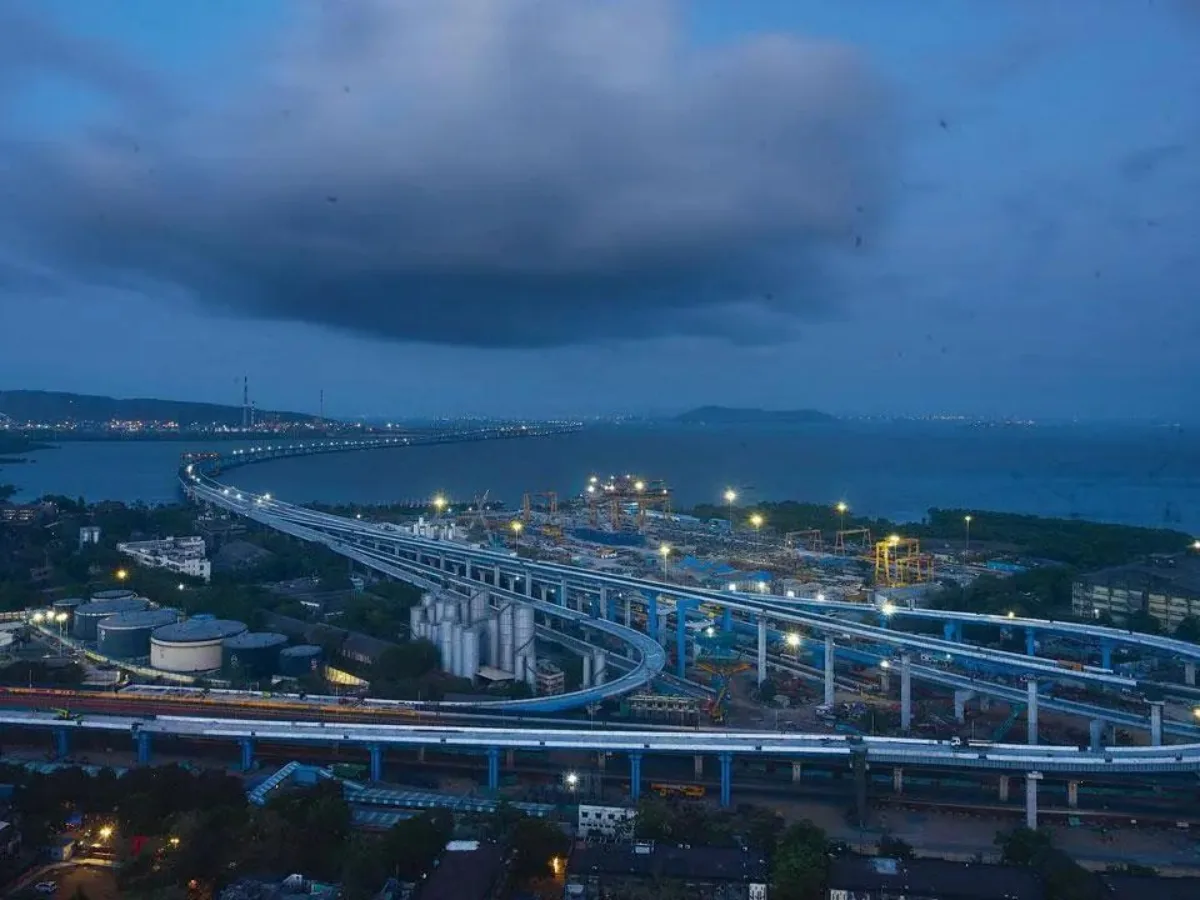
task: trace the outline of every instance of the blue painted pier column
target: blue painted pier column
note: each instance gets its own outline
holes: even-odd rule
[[[69,755],[69,736],[66,728],[56,728],[54,731],[54,750],[56,758],[62,759]]]
[[[944,639],[950,641],[961,642],[961,622],[949,621],[944,623],[943,628]]]
[[[636,802],[640,799],[641,787],[641,774],[642,754],[639,752],[631,752],[629,755],[630,769],[630,796],[632,801]]]
[[[687,639],[686,616],[689,604],[679,599],[676,608],[676,673],[679,678],[686,678]]]
[[[137,763],[140,765],[149,765],[151,757],[151,733],[139,730],[135,738]]]
[[[1112,669],[1112,655],[1113,649],[1112,642],[1107,640],[1103,640],[1100,645],[1101,655],[1101,666],[1106,669]]]
[[[1031,656],[1036,655],[1036,632],[1031,628],[1027,628],[1025,633],[1026,639],[1026,654]]]
[[[383,746],[380,744],[372,744],[368,746],[370,758],[370,782],[378,782],[382,781],[383,760]]]
[[[723,632],[727,635],[732,633],[733,629],[733,624],[732,609],[728,607],[724,607],[722,615],[722,623],[721,627]]]
[[[657,596],[654,592],[645,594],[647,606],[647,634],[654,640],[658,641],[658,609]]]
[[[728,808],[731,804],[732,754],[727,752],[719,754],[720,772],[720,805]]]
[[[500,750],[496,747],[492,747],[487,749],[488,769],[488,791],[493,792],[498,791],[499,785],[499,766]]]
[[[239,743],[241,754],[241,767],[242,771],[249,771],[253,768],[254,760],[254,743],[252,738],[240,738]]]

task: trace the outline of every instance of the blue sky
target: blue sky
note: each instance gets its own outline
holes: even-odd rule
[[[237,402],[243,373],[261,406],[314,409],[321,389],[331,414],[556,414],[679,409],[703,403],[822,408],[837,412],[1192,418],[1199,381],[1200,189],[1200,17],[1188,3],[967,2],[726,2],[711,0],[587,19],[582,3],[545,26],[536,15],[498,23],[491,14],[425,24],[420,11],[368,23],[366,38],[350,25],[336,41],[303,20],[316,4],[235,1],[47,0],[24,7],[55,54],[0,68],[0,185],[19,200],[0,220],[1,386]],[[137,165],[149,181],[131,190],[122,167]],[[389,193],[401,171],[409,193]],[[634,200],[615,205],[614,184]]]

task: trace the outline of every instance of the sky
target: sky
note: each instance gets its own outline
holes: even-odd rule
[[[1200,358],[1200,8],[1199,0],[976,0],[693,0],[173,0],[0,0],[0,387],[239,403],[243,374],[259,407],[316,412],[323,391],[327,416],[582,415],[676,411],[707,403],[867,414],[1196,419]]]

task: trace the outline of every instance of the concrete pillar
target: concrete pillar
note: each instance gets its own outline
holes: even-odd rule
[[[676,604],[676,675],[680,678],[685,678],[686,674],[687,652],[686,604],[680,599]]]
[[[732,761],[732,754],[728,753],[723,753],[719,755],[720,769],[720,803],[722,807],[729,807],[731,803]]]
[[[502,587],[502,573],[499,564],[495,564],[493,567],[493,574],[492,583],[495,587],[500,588]]]
[[[1107,669],[1112,669],[1112,655],[1113,647],[1111,641],[1103,640],[1100,645],[1101,655],[1101,667]]]
[[[632,601],[630,596],[627,593],[624,597],[624,625],[627,629],[632,627]]]
[[[535,590],[532,577],[530,573],[526,572],[523,578],[523,582],[526,596],[534,598]]]
[[[253,768],[254,762],[254,741],[250,738],[241,738],[239,740],[240,752],[240,763],[242,772],[248,772]]]
[[[606,763],[607,755],[605,751],[602,750],[597,752],[597,767],[600,773],[604,774],[606,767]]]
[[[1009,799],[1010,789],[1010,777],[1007,775],[999,775],[999,801],[1002,803],[1007,803]]]
[[[569,592],[567,582],[565,578],[563,578],[560,583],[558,594],[558,604],[564,608],[567,608],[569,604]],[[582,606],[580,610],[582,612]]]
[[[426,760],[426,751],[424,746],[419,746],[417,752],[417,759],[419,763],[424,763]]]
[[[798,761],[794,761],[792,764],[792,780],[793,784],[800,783],[802,778],[802,762]]]
[[[697,780],[702,778],[704,774],[704,756],[701,754],[694,754],[694,776]]]
[[[1032,656],[1036,655],[1036,632],[1031,628],[1027,628],[1025,632],[1026,640],[1026,654]]]
[[[609,602],[608,589],[606,585],[600,585],[598,605],[599,605],[599,617],[604,620],[611,619],[611,611],[609,607]]]
[[[641,787],[641,772],[642,754],[639,752],[633,752],[629,754],[630,770],[630,796],[632,801],[636,803],[640,799]]]
[[[943,635],[945,640],[950,641],[961,642],[961,623],[954,621],[946,621],[943,627]]]
[[[961,724],[965,723],[965,709],[967,702],[974,698],[975,692],[971,690],[955,690],[953,696],[955,721]]]
[[[499,787],[499,760],[500,752],[499,748],[493,747],[487,749],[487,788],[489,792],[496,792]]]
[[[727,634],[731,633],[733,629],[732,611],[729,607],[725,607],[722,612],[722,623],[721,627],[723,632]]]
[[[1186,661],[1184,664],[1184,674],[1185,684],[1189,686],[1196,686],[1196,663],[1193,661]]]
[[[370,782],[379,782],[383,780],[383,746],[380,744],[372,744],[368,747],[370,758]]]
[[[833,705],[835,698],[835,668],[834,664],[835,658],[835,646],[832,636],[827,635],[825,639],[824,658],[824,704]]]
[[[911,686],[911,657],[907,654],[903,654],[901,658],[901,726],[902,732],[907,733],[911,731],[912,711]]]
[[[892,772],[893,776],[893,789],[896,794],[903,794],[904,778],[903,767],[895,767]]]
[[[765,617],[760,615],[757,624],[757,683],[760,685],[765,681],[767,669],[767,621]]]
[[[890,670],[887,668],[882,668],[880,672],[880,683],[881,693],[885,695],[890,694]]]
[[[1032,745],[1038,744],[1038,688],[1036,680],[1031,679],[1027,684],[1027,744]]]
[[[1164,705],[1162,701],[1153,701],[1150,705],[1150,722],[1151,746],[1162,746],[1162,717]]]
[[[653,593],[646,594],[647,606],[647,634],[653,639],[658,641],[658,608],[657,595]]]
[[[136,735],[135,744],[136,742],[137,763],[140,765],[149,765],[151,758],[152,739],[150,732],[140,731]]]
[[[1103,741],[1104,721],[1099,719],[1089,721],[1089,750],[1092,752],[1100,752],[1103,748]]]
[[[1038,783],[1042,778],[1042,774],[1038,772],[1029,772],[1026,777],[1026,827],[1031,830],[1036,830],[1038,826]]]
[[[607,657],[606,653],[603,649],[597,648],[593,651],[593,685],[601,685],[605,683],[607,679],[607,674],[606,670],[607,662]]]
[[[515,766],[515,751],[512,747],[505,750],[505,765],[506,769],[513,769]]]
[[[581,687],[586,688],[591,687],[591,657],[587,654],[583,654],[581,661],[582,665],[581,676]]]
[[[66,728],[56,728],[54,731],[54,753],[56,759],[63,759],[69,755],[69,736]]]
[[[1067,786],[1067,804],[1070,809],[1078,809],[1078,804],[1079,781],[1074,780],[1069,780]]]

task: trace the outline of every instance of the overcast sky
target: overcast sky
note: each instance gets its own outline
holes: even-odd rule
[[[244,373],[260,406],[315,411],[323,388],[327,415],[547,414],[664,411],[706,403],[870,413],[1195,418],[1200,351],[1200,4],[1189,0],[1007,0],[756,0],[752,3],[558,0],[2,0],[0,29],[0,386],[237,402]]]

